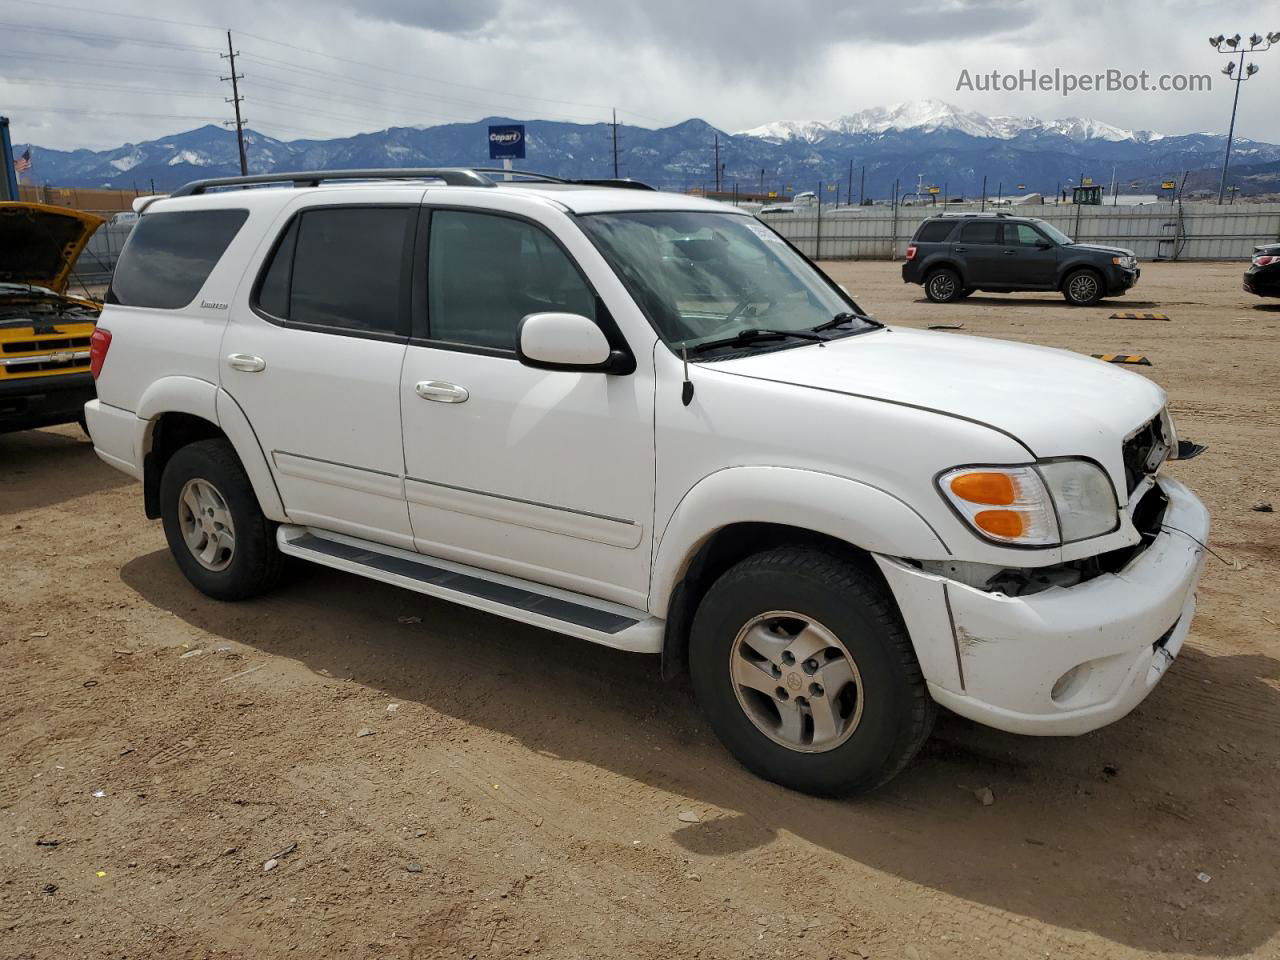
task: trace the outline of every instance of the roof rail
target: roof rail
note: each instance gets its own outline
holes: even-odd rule
[[[324,182],[347,180],[438,180],[452,186],[495,187],[493,180],[469,168],[382,168],[378,169],[356,169],[271,173],[246,176],[204,179],[187,183],[171,193],[171,197],[200,195],[219,188],[241,188],[264,185],[289,183],[296,187],[312,187]]]
[[[935,215],[941,217],[970,218],[982,217],[980,218],[1005,218],[1014,216],[1016,215],[1006,211],[995,211],[991,212],[977,211],[948,211]]]
[[[438,168],[386,168],[285,172],[198,180],[183,185],[168,195],[174,197],[200,195],[223,188],[234,189],[276,184],[290,184],[295,188],[316,186],[323,182],[386,180],[437,180],[451,186],[496,187],[494,174],[544,182],[646,190],[656,189],[647,184],[627,178],[577,179],[563,178],[531,171],[484,167],[442,167]]]
[[[655,191],[657,189],[646,183],[629,178],[565,178],[533,171],[487,167],[472,167],[472,171],[479,174],[518,177],[525,180],[574,185],[595,186]]]

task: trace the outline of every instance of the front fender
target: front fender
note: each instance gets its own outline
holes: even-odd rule
[[[704,477],[686,493],[667,522],[655,552],[648,610],[658,616],[666,616],[672,592],[698,549],[719,530],[736,523],[771,523],[801,528],[835,537],[869,552],[923,559],[947,559],[952,553],[932,526],[903,500],[879,488],[841,476],[796,468],[765,466],[728,467]]]

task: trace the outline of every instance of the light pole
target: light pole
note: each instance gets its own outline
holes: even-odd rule
[[[1235,80],[1235,91],[1220,184],[1219,202],[1221,206],[1226,190],[1226,183],[1241,83],[1250,78],[1260,70],[1254,62],[1245,65],[1245,56],[1267,51],[1274,44],[1280,41],[1280,31],[1269,33],[1265,38],[1255,33],[1248,38],[1250,46],[1246,48],[1241,46],[1242,38],[1239,32],[1229,39],[1221,34],[1208,39],[1215,50],[1232,58],[1222,69],[1223,74]],[[1239,57],[1238,70],[1235,58],[1238,53]]]

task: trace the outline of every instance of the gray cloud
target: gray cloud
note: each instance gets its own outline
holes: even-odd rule
[[[1217,71],[1222,63],[1203,40],[1212,33],[1263,30],[1274,24],[1231,3],[1163,0],[1107,7],[1105,22],[1082,15],[1078,8],[1029,0],[899,0],[893,3],[820,0],[367,0],[358,5],[318,0],[179,0],[113,0],[110,17],[86,0],[0,0],[0,20],[55,32],[3,29],[7,54],[0,70],[0,103],[14,122],[14,139],[55,147],[113,146],[227,119],[223,28],[235,30],[250,125],[280,139],[338,136],[395,125],[430,124],[495,115],[601,122],[615,105],[624,121],[654,126],[698,116],[731,131],[778,119],[829,119],[869,107],[929,97],[983,113],[1092,117],[1121,126],[1176,132],[1225,129],[1231,98],[1225,81],[1203,95],[968,94],[955,91],[959,70],[1021,69]],[[1280,70],[1280,57],[1258,57],[1263,72],[1242,90],[1239,135],[1280,141],[1280,113],[1265,108]]]

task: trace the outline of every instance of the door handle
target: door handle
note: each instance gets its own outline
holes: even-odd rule
[[[1016,251],[1012,249],[1007,249],[1002,252],[1007,256],[1015,255]]]
[[[415,386],[415,392],[422,399],[448,403],[458,403],[465,402],[469,397],[469,391],[461,386],[441,381],[420,381]]]
[[[967,248],[963,246],[954,246],[954,252],[961,253],[967,252]]]
[[[232,368],[240,371],[254,373],[263,371],[266,366],[266,361],[260,357],[244,354],[235,353],[228,355],[227,360]]]

